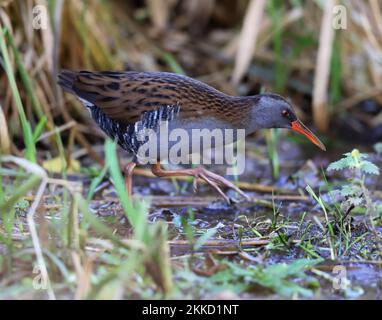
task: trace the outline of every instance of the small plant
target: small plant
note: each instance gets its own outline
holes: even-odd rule
[[[378,156],[382,156],[382,143],[377,143],[374,145],[374,149]]]
[[[375,207],[370,195],[370,192],[365,185],[365,180],[368,175],[380,175],[379,168],[374,164],[366,159],[368,156],[357,149],[352,150],[354,151],[344,154],[343,158],[330,164],[327,169],[329,171],[336,171],[351,170],[352,175],[347,183],[341,186],[340,190],[336,190],[344,200],[341,204],[341,209],[345,211],[347,216],[353,208],[364,208],[371,219],[375,216]]]
[[[207,292],[219,292],[223,290],[230,290],[238,294],[245,292],[264,289],[268,289],[285,297],[299,297],[310,298],[314,297],[314,290],[319,287],[319,281],[315,278],[305,272],[323,260],[321,259],[297,259],[289,264],[283,263],[278,263],[267,266],[258,265],[258,266],[233,263],[227,260],[223,260],[222,263],[225,267],[222,271],[217,272],[206,280],[206,278],[198,276],[188,271],[183,271],[177,272],[178,281],[178,285],[185,290],[191,290],[196,287],[202,288]],[[298,281],[292,280],[298,278]]]

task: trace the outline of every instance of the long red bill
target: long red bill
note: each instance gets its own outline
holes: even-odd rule
[[[293,130],[305,136],[313,143],[317,146],[324,151],[326,151],[326,148],[322,142],[299,120],[296,120],[291,123],[292,127],[292,131]]]

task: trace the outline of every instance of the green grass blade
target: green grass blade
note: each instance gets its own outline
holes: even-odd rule
[[[44,113],[42,110],[41,106],[36,97],[34,88],[33,87],[32,82],[26,70],[24,65],[21,60],[19,51],[18,50],[14,42],[12,35],[7,31],[5,35],[7,40],[11,47],[14,55],[15,61],[16,66],[18,70],[22,81],[26,90],[28,96],[31,100],[32,105],[34,109],[34,110],[39,117],[44,117]]]
[[[97,187],[101,182],[105,176],[107,172],[108,169],[106,165],[97,176],[93,179],[92,180],[89,189],[88,194],[86,199],[89,201],[93,198],[95,191]]]
[[[33,140],[33,136],[30,124],[27,120],[24,110],[19,91],[18,89],[9,57],[8,51],[6,45],[4,34],[7,33],[7,29],[3,28],[0,33],[0,49],[3,59],[3,67],[6,73],[8,78],[9,84],[11,88],[13,96],[19,115],[22,129],[23,133],[24,142],[26,147],[26,158],[32,162],[36,162],[36,152],[35,145]]]
[[[172,71],[179,74],[185,75],[186,73],[179,63],[178,63],[173,55],[169,53],[164,53],[163,56],[163,58]]]
[[[106,163],[114,183],[115,188],[121,202],[121,204],[130,223],[135,229],[139,220],[139,216],[137,210],[135,210],[132,204],[131,199],[128,198],[127,192],[122,174],[120,168],[116,152],[116,143],[109,139],[105,142],[105,151]]]
[[[39,121],[33,132],[33,140],[35,144],[40,135],[44,127],[47,122],[47,118],[46,116],[42,116]]]
[[[0,211],[1,215],[2,213],[7,211],[23,196],[30,190],[36,186],[41,181],[41,177],[37,176],[38,175],[34,175],[29,178],[29,179],[13,192],[12,196],[4,202],[0,204]]]

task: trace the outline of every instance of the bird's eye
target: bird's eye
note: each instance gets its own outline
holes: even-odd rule
[[[284,117],[289,117],[290,114],[288,110],[284,110],[283,109],[282,114]]]

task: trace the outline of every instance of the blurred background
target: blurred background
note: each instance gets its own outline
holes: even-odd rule
[[[22,122],[19,117],[22,108],[31,127],[52,138],[40,138],[37,147],[55,156],[62,146],[80,146],[96,161],[103,162],[92,146],[94,141],[102,141],[100,132],[95,130],[87,114],[74,97],[64,96],[61,89],[56,86],[56,77],[60,68],[102,70],[148,70],[177,72],[199,79],[229,94],[252,95],[264,91],[273,91],[286,96],[296,105],[301,119],[316,128],[331,151],[346,151],[355,144],[366,147],[382,139],[382,2],[377,0],[362,1],[244,0],[237,1],[221,0],[174,0],[118,1],[90,0],[84,1],[0,0],[0,21],[3,34],[0,79],[0,112],[1,152],[21,155],[24,148]],[[5,72],[6,68],[15,76],[13,89]],[[57,130],[61,133],[62,145],[53,138]],[[5,51],[9,58],[4,59]]]

